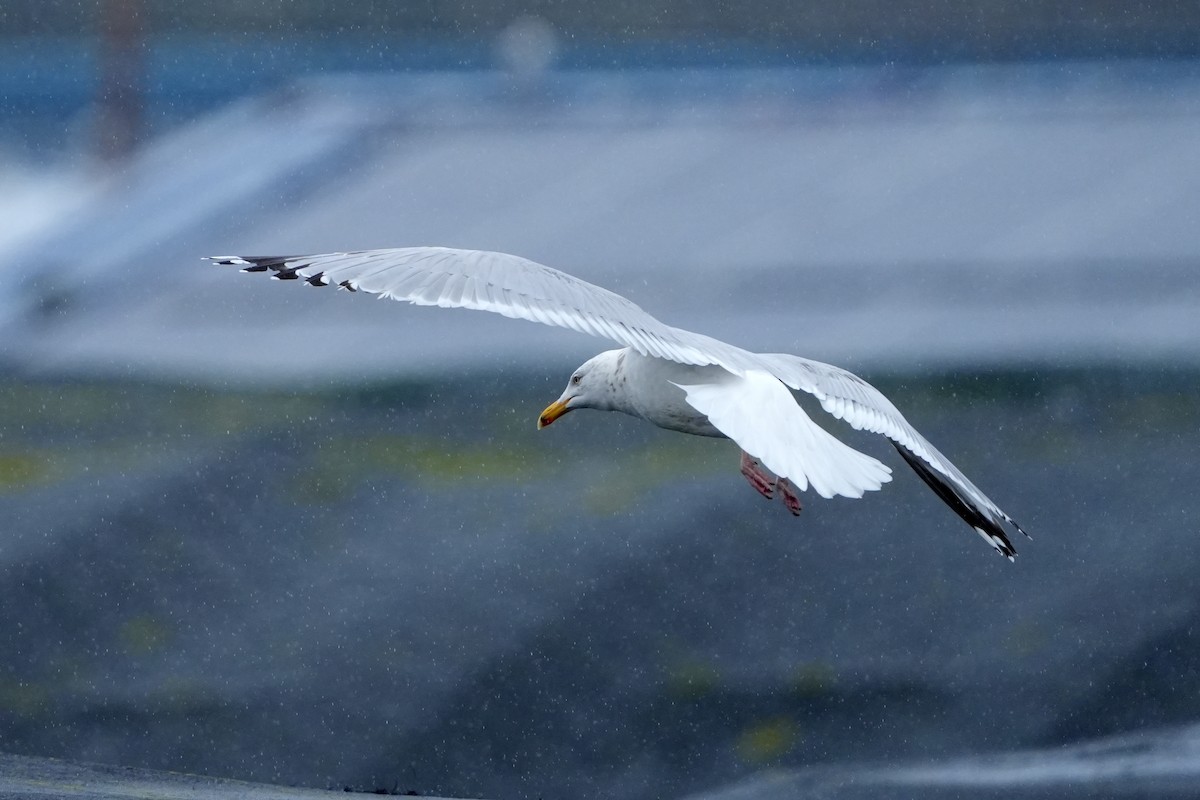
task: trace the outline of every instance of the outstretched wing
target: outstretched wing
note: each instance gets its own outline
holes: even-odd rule
[[[502,253],[434,247],[417,247],[297,256],[227,256],[210,258],[216,263],[237,266],[248,272],[271,272],[277,280],[303,280],[313,286],[331,285],[422,305],[477,309],[605,337],[642,354],[691,365],[717,365],[740,377],[751,371],[767,371],[791,388],[813,394],[827,412],[856,428],[886,435],[923,480],[999,552],[1011,559],[1016,553],[1004,530],[1004,522],[1025,533],[910,425],[890,401],[862,379],[838,367],[785,354],[755,354],[710,337],[665,325],[626,298],[557,270],[520,257]]]
[[[332,285],[352,291],[362,291],[419,305],[482,310],[608,338],[643,354],[692,365],[721,364],[720,358],[697,349],[690,333],[667,326],[622,296],[572,276],[521,257],[501,253],[434,247],[418,247],[298,256],[225,256],[209,258],[216,263],[241,267],[246,272],[271,272],[278,280],[303,280],[313,286]]]
[[[816,396],[824,410],[855,428],[880,434],[889,438],[906,461],[933,490],[943,500],[1000,553],[1011,559],[1017,554],[1007,535],[1005,523],[1028,538],[1027,533],[979,489],[956,467],[917,431],[885,396],[861,378],[839,367],[787,354],[757,354],[765,368],[787,385]]]

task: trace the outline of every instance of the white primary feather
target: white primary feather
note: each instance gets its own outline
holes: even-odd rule
[[[862,379],[838,367],[786,354],[755,354],[716,339],[666,325],[624,297],[528,259],[502,253],[434,247],[419,247],[286,257],[227,256],[210,259],[287,280],[303,279],[311,285],[332,285],[416,304],[483,310],[609,338],[641,354],[687,365],[715,365],[742,379],[735,383],[746,395],[722,397],[720,385],[685,385],[689,403],[711,417],[714,425],[775,472],[802,487],[809,481],[820,494],[858,496],[890,479],[886,466],[844,445],[814,424],[783,388],[783,384],[816,396],[825,411],[857,428],[888,436],[921,477],[995,548],[1011,558],[1015,552],[1006,537],[1003,522],[1022,529],[913,428],[889,400]],[[770,420],[754,421],[768,408]],[[761,403],[752,414],[748,411],[755,400]]]

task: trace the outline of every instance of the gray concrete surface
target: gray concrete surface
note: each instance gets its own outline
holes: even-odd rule
[[[735,785],[687,796],[686,800],[897,800],[907,798],[990,800],[1001,798],[1016,800],[1099,800],[1103,798],[1200,798],[1200,728],[1193,726],[1102,739],[1073,746],[921,763],[859,764],[772,771]],[[143,800],[148,797],[163,800],[324,800],[350,796],[346,792],[284,787],[150,770],[0,754],[0,799],[9,800]],[[368,793],[417,796],[394,787],[381,787]]]
[[[1104,800],[1108,798],[1200,798],[1200,727],[1190,726],[1101,739],[1077,745],[915,764],[857,765],[775,771],[732,786],[690,796],[687,800],[899,800],[907,798],[990,800],[1052,800]]]
[[[5,800],[163,800],[329,800],[356,796],[342,791],[329,791],[278,786],[127,767],[110,766],[0,753],[0,798]]]

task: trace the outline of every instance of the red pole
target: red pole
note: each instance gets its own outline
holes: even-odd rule
[[[142,110],[142,33],[141,0],[103,0],[100,10],[99,68],[100,72],[98,105],[96,125],[97,151],[103,160],[119,160],[133,151],[139,139]]]

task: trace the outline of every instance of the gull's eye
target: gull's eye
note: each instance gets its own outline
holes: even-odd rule
[[[581,374],[574,374],[571,379],[571,383],[574,385],[578,385],[581,381]]]

